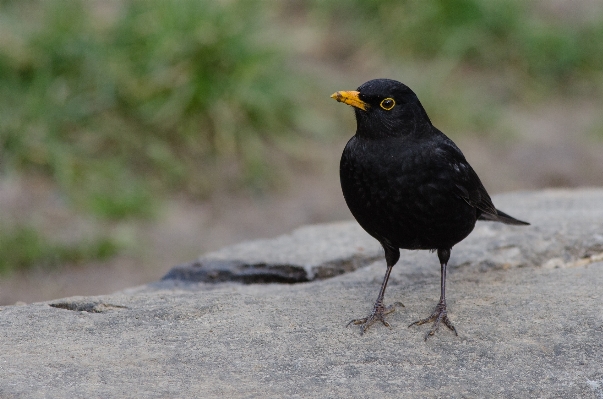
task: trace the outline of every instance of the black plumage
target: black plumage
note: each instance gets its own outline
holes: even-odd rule
[[[445,293],[446,268],[452,247],[470,234],[477,220],[486,220],[518,225],[528,225],[496,209],[482,183],[457,146],[433,125],[415,93],[403,83],[387,79],[377,79],[364,83],[355,91],[341,91],[331,95],[335,100],[354,106],[358,129],[344,149],[340,165],[340,180],[346,203],[359,224],[384,247],[387,271],[378,297],[370,316],[349,322],[362,325],[362,333],[377,320],[388,326],[383,316],[393,310],[393,306],[384,307],[383,297],[391,269],[400,257],[400,249],[420,249],[437,251],[441,266],[441,298],[432,315],[411,325],[435,321],[425,338],[434,334],[441,322],[457,333],[447,316]]]

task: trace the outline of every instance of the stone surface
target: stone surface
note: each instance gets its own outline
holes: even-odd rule
[[[245,283],[261,283],[272,282],[295,283],[327,278],[353,271],[382,257],[382,250],[378,242],[365,233],[355,222],[341,222],[323,226],[307,226],[297,229],[292,233],[269,240],[257,240],[234,245],[205,255],[194,262],[174,267],[162,280],[181,280],[195,282],[214,282],[235,281]]]
[[[600,189],[584,189],[579,191],[547,191],[497,196],[494,201],[497,207],[533,224],[528,227],[507,226],[498,223],[478,222],[474,231],[468,238],[454,247],[450,264],[451,268],[468,267],[481,270],[530,266],[560,267],[603,259],[596,257],[603,252],[603,230],[597,221],[603,221],[603,200]],[[190,264],[176,266],[163,279],[195,282],[211,282],[236,281],[248,283],[257,282],[299,282],[327,278],[352,271],[384,256],[378,243],[361,229],[356,222],[351,221],[319,226],[305,226],[289,234],[270,240],[260,240],[241,243],[203,256]],[[425,251],[403,251],[400,261],[396,267],[410,269],[420,272],[425,270],[424,266],[437,261]]]
[[[220,251],[213,259],[271,265],[312,265],[317,268],[355,257],[369,266],[324,280],[295,284],[253,284],[193,282],[177,277],[107,296],[68,298],[44,303],[0,308],[0,398],[137,398],[286,397],[523,398],[603,398],[603,235],[603,189],[510,194],[493,198],[496,206],[534,226],[516,227],[481,222],[471,236],[453,249],[447,287],[449,315],[459,332],[458,338],[444,328],[426,342],[422,339],[429,326],[406,328],[410,323],[431,313],[439,294],[439,268],[436,255],[423,251],[403,251],[401,261],[393,270],[385,302],[401,301],[407,306],[388,316],[392,329],[377,324],[361,337],[357,327],[344,328],[349,320],[369,313],[385,269],[383,260],[372,261],[376,251],[353,223],[305,227],[306,239],[296,242],[292,235],[258,243],[247,243]],[[334,229],[339,237],[336,242],[323,247],[322,239]],[[364,251],[347,252],[359,242]]]

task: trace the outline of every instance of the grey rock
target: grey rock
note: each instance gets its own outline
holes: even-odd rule
[[[533,224],[528,227],[509,226],[490,222],[478,222],[474,231],[469,237],[454,247],[450,264],[450,268],[467,267],[482,270],[500,269],[529,266],[566,267],[578,262],[601,260],[596,257],[603,252],[603,230],[600,223],[603,219],[601,189],[583,189],[578,191],[555,190],[495,196],[495,206]],[[279,282],[293,283],[328,278],[352,271],[383,257],[383,252],[377,241],[364,232],[356,222],[351,221],[323,225],[305,226],[289,234],[272,239],[244,242],[205,255],[193,262],[175,267],[162,279],[195,282],[214,282],[234,281],[246,283]],[[396,268],[410,269],[418,273],[424,272],[424,265],[437,263],[437,258],[424,251],[403,251],[401,259]]]
[[[297,229],[293,232],[273,239],[252,241],[230,246],[218,251],[210,253],[191,263],[175,266],[162,280],[179,280],[193,282],[213,282],[235,281],[249,284],[274,282],[287,283],[295,283],[327,278],[353,271],[372,262],[382,256],[382,250],[379,244],[355,223],[349,222],[341,222],[327,225],[307,226]]]
[[[426,342],[422,339],[429,326],[406,328],[410,323],[429,314],[439,298],[439,267],[434,253],[403,251],[401,263],[394,268],[385,302],[402,301],[406,306],[388,316],[392,329],[376,324],[361,337],[357,327],[344,328],[349,319],[364,316],[370,311],[386,266],[380,258],[357,270],[328,279],[298,284],[240,284],[232,282],[217,284],[171,279],[101,297],[73,297],[45,303],[0,308],[0,398],[173,398],[276,398],[335,397],[432,398],[603,398],[603,262],[601,232],[603,217],[603,190],[584,190],[510,194],[493,198],[497,207],[534,225],[525,228],[482,223],[469,238],[454,248],[448,283],[449,315],[459,332],[459,338],[444,328]],[[334,226],[310,226],[302,248],[282,242],[244,243],[250,250],[249,263],[310,265],[315,267],[350,257],[337,243],[315,252],[325,243],[311,241],[314,233]],[[211,256],[222,261],[245,261],[244,247],[236,246]],[[337,234],[347,235],[348,228],[341,224]],[[370,258],[378,252],[366,256],[367,248],[355,256]],[[341,247],[351,243],[342,237]],[[273,253],[278,249],[297,253]]]

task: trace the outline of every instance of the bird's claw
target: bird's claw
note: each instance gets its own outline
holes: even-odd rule
[[[401,307],[405,307],[401,302],[397,302],[390,306],[386,307],[378,301],[375,305],[370,315],[364,318],[351,320],[346,326],[347,328],[352,324],[357,325],[361,325],[361,335],[373,324],[377,321],[381,321],[384,326],[391,328],[391,326],[384,318],[384,316],[395,311],[396,306]]]
[[[451,322],[448,317],[445,303],[439,303],[433,313],[427,318],[416,321],[409,325],[409,327],[416,325],[422,325],[429,322],[434,322],[432,327],[428,333],[424,336],[425,342],[431,335],[432,337],[439,328],[439,327],[442,322],[452,331],[458,336],[456,329]]]

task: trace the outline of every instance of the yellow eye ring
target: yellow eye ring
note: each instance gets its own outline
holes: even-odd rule
[[[385,98],[385,99],[381,101],[380,106],[382,108],[385,110],[391,110],[395,105],[395,100],[392,98]]]

